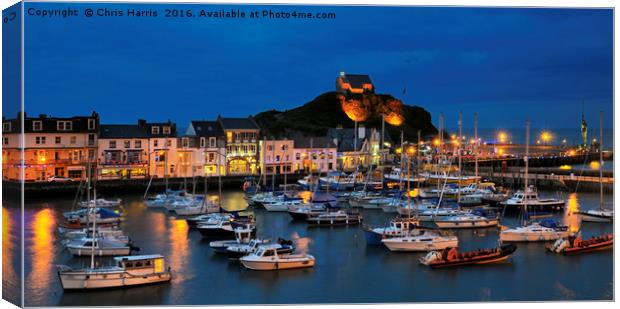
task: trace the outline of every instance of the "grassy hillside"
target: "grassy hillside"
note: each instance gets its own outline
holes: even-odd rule
[[[256,114],[255,119],[259,125],[268,135],[287,136],[294,132],[300,132],[309,136],[324,136],[329,128],[340,126],[347,128],[354,128],[354,123],[342,109],[342,96],[335,92],[328,92],[320,95],[311,101],[299,107],[286,111],[271,110]],[[402,108],[399,112],[405,117],[402,126],[394,126],[386,123],[386,133],[395,141],[400,140],[400,131],[404,130],[405,139],[414,142],[417,138],[417,131],[421,130],[422,136],[437,134],[437,129],[431,124],[431,114],[419,106],[410,106],[401,104]],[[401,102],[389,95],[366,94],[356,98],[359,102],[363,102],[364,106],[370,109],[369,116],[362,123],[367,127],[381,128],[381,115],[374,112],[376,106],[395,101]]]

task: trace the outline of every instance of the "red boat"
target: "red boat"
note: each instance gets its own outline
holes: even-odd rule
[[[420,263],[428,266],[434,268],[480,264],[496,263],[508,259],[510,255],[516,251],[516,245],[512,244],[508,244],[498,247],[500,248],[484,249],[462,253],[458,253],[457,248],[451,248],[441,251],[434,251],[430,252],[425,256],[419,259]]]
[[[573,236],[567,238],[563,238],[559,239],[554,243],[546,247],[547,250],[556,253],[560,253],[568,255],[571,254],[576,254],[594,251],[609,249],[613,247],[613,234],[610,233],[606,235],[596,236],[586,240],[582,240],[580,236],[575,237]]]

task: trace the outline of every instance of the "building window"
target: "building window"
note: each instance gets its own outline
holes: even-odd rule
[[[12,131],[11,130],[11,124],[10,122],[7,122],[3,123],[3,131],[8,132]]]
[[[301,155],[298,151],[295,155],[296,160],[300,160]]]
[[[57,121],[57,130],[60,131],[68,131],[72,130],[72,121]]]
[[[45,144],[46,142],[46,137],[44,136],[39,136],[35,137],[35,143],[38,144]]]
[[[173,146],[172,145],[172,141],[171,140],[167,140],[166,142],[166,146],[169,147]]]
[[[129,140],[125,140],[124,143],[124,148],[129,148],[131,147],[130,142]]]
[[[213,153],[208,153],[208,161],[209,163],[213,163],[215,160],[215,154]]]
[[[280,162],[280,155],[277,155],[276,158],[275,162],[276,160],[276,162]]]
[[[133,143],[135,144],[135,148],[142,148],[141,145],[141,141],[139,140],[137,140]]]
[[[56,136],[55,139],[55,143],[57,144],[61,144],[61,138],[60,136]]]
[[[228,143],[232,143],[233,141],[233,133],[231,132],[226,132],[227,141]]]
[[[3,143],[4,145],[8,145],[9,141],[8,137],[4,137],[3,139]]]
[[[204,148],[206,143],[205,139],[206,138],[202,137],[200,139],[200,148]]]
[[[288,145],[284,144],[283,146],[282,144],[282,150],[284,151],[288,150]]]
[[[158,147],[158,141],[156,138],[153,143],[154,148],[155,147]]]
[[[268,145],[267,147],[267,151],[273,151],[273,145]]]
[[[76,136],[71,136],[70,139],[70,144],[76,144]]]
[[[33,121],[33,131],[41,131],[42,129],[42,121]]]
[[[182,140],[182,147],[188,147],[189,145],[189,139],[187,137],[183,137]],[[164,128],[165,130],[165,127]]]
[[[158,126],[153,126],[151,129],[151,133],[155,135],[160,133],[158,132],[160,131]]]
[[[88,129],[90,130],[94,130],[95,128],[95,119],[88,119]]]
[[[91,147],[96,146],[95,143],[95,134],[88,134],[88,147],[89,145]]]
[[[169,126],[164,126],[163,129],[163,134],[166,134],[167,135],[171,133],[171,130]]]
[[[214,137],[210,137],[209,140],[209,147],[214,148],[216,147],[216,138]]]
[[[116,141],[114,140],[110,140],[109,143],[109,148],[113,149],[116,148]]]

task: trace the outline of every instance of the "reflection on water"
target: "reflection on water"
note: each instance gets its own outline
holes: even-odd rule
[[[363,230],[358,226],[309,228],[305,223],[293,222],[287,213],[273,213],[260,209],[254,210],[257,222],[257,236],[261,238],[287,238],[294,241],[298,251],[310,253],[317,259],[314,269],[271,272],[250,271],[220,255],[214,254],[198,231],[190,230],[185,222],[166,211],[146,208],[139,195],[123,195],[124,219],[121,227],[141,249],[140,254],[163,254],[173,272],[173,281],[169,284],[103,292],[63,293],[53,266],[59,264],[79,266],[88,263],[88,259],[72,257],[60,244],[55,235],[56,226],[62,222],[62,213],[71,209],[72,198],[49,199],[27,205],[26,244],[26,286],[33,287],[27,290],[26,306],[80,305],[141,305],[148,304],[185,305],[214,304],[257,304],[301,303],[449,301],[507,300],[610,299],[613,286],[613,252],[605,251],[574,257],[561,256],[546,253],[542,244],[518,244],[518,250],[507,264],[439,270],[433,270],[419,265],[417,259],[423,254],[413,253],[393,253],[381,246],[366,247]],[[613,224],[581,223],[574,210],[598,208],[598,194],[578,193],[568,196],[567,212],[553,215],[574,230],[581,230],[584,238],[613,231]],[[490,229],[449,231],[459,237],[459,245],[463,251],[497,246],[498,229]],[[225,209],[240,210],[247,206],[242,192],[222,192]],[[363,210],[365,224],[385,225],[393,215],[381,211]],[[3,235],[8,239],[14,239],[8,231],[14,228],[10,209],[3,209]],[[19,255],[14,242],[3,242],[3,264]],[[507,225],[516,225],[518,221],[514,215],[506,218]],[[103,265],[110,259],[97,258]],[[547,293],[540,293],[544,290],[554,290]],[[8,271],[5,276],[15,276]]]
[[[571,193],[568,198],[566,208],[564,214],[564,224],[568,227],[571,232],[575,232],[579,231],[581,221],[580,216],[575,213],[580,210],[578,198],[576,193]]]
[[[19,257],[19,250],[16,242],[20,239],[16,233],[19,233],[19,229],[15,228],[14,219],[10,210],[2,206],[2,269],[3,291],[3,297],[8,300],[14,303],[19,303],[18,294],[20,282],[16,272],[20,268],[18,263],[15,263],[15,259]],[[16,213],[19,209],[13,209]]]
[[[27,226],[31,232],[28,237],[32,240],[29,243],[31,247],[29,251],[32,253],[26,257],[30,260],[31,270],[26,279],[35,294],[46,288],[49,284],[54,273],[53,267],[54,267],[53,259],[55,248],[54,244],[55,240],[55,233],[56,220],[54,215],[54,211],[50,208],[45,208],[36,212],[31,222]]]

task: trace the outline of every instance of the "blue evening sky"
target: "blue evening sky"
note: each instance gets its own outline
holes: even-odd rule
[[[613,14],[612,10],[443,8],[407,7],[343,7],[215,6],[201,5],[176,7],[195,11],[238,8],[248,12],[262,9],[337,13],[336,20],[259,20],[169,19],[163,17],[163,10],[172,5],[68,4],[28,3],[27,7],[52,9],[57,8],[159,8],[158,18],[91,17],[55,18],[26,17],[25,62],[25,101],[27,114],[35,115],[41,113],[64,116],[100,112],[104,123],[134,123],[138,117],[154,121],[172,119],[184,128],[190,119],[213,119],[219,114],[227,116],[246,116],[270,109],[284,110],[296,107],[335,87],[335,79],[340,71],[370,74],[379,93],[389,93],[403,100],[406,104],[422,106],[431,112],[435,125],[440,112],[444,112],[447,128],[457,127],[458,111],[464,111],[464,126],[471,127],[474,111],[479,113],[479,127],[522,128],[526,118],[531,119],[533,128],[562,128],[579,126],[583,98],[586,104],[586,115],[591,126],[598,127],[598,110],[606,112],[606,127],[612,126],[612,104]]]

